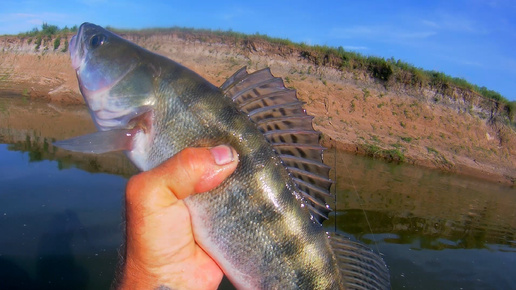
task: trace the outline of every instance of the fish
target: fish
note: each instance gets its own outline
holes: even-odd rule
[[[320,133],[314,130],[309,116],[298,99],[295,90],[286,88],[281,78],[274,77],[268,68],[249,73],[246,68],[240,69],[221,86],[217,87],[186,67],[170,59],[147,50],[95,24],[83,23],[70,41],[71,63],[76,72],[80,90],[85,100],[98,131],[93,133],[56,142],[55,145],[68,150],[98,154],[115,151],[124,151],[130,160],[142,171],[151,170],[186,147],[209,147],[225,144],[232,146],[239,155],[239,163],[234,173],[215,189],[188,197],[184,201],[190,213],[195,240],[217,263],[234,286],[240,289],[337,289],[352,288],[389,289],[388,268],[378,255],[345,238],[328,236],[321,224],[331,210],[325,201],[332,183],[328,176],[330,168],[322,162],[323,147],[319,145]]]

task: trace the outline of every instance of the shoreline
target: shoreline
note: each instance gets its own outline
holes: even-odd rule
[[[441,166],[437,163],[429,159],[407,157],[404,161],[401,161],[394,159],[389,156],[372,156],[363,148],[359,145],[350,143],[336,142],[330,139],[322,139],[321,142],[322,146],[326,147],[326,150],[331,150],[334,148],[341,151],[358,156],[368,157],[390,163],[405,164],[421,167],[445,173],[460,175],[493,183],[496,183],[508,186],[514,187],[516,183],[515,177],[508,176],[500,172],[497,172],[493,166],[488,167],[478,164],[478,167],[472,167],[465,164],[456,164],[453,168]],[[481,165],[485,169],[480,168]]]
[[[352,154],[363,155],[394,162],[401,162],[496,182],[511,186],[516,185],[516,133],[515,129],[498,121],[492,111],[486,110],[492,105],[454,95],[450,96],[426,89],[410,90],[398,84],[382,83],[373,79],[364,71],[341,70],[323,65],[317,65],[282,47],[265,43],[254,43],[254,50],[232,43],[213,42],[167,35],[152,35],[144,37],[136,35],[126,35],[128,39],[143,47],[174,60],[191,69],[218,87],[239,68],[246,66],[250,72],[269,67],[274,76],[282,78],[286,87],[296,89],[299,100],[305,103],[307,114],[314,116],[313,123],[314,129],[321,132],[323,145],[329,148],[335,147]],[[38,99],[50,103],[66,105],[84,105],[68,54],[58,51],[35,51],[33,45],[23,39],[13,38],[0,38],[0,45],[5,48],[0,55],[0,92],[9,92],[22,98]]]
[[[322,133],[320,144],[328,150],[335,149],[349,154],[377,159],[400,164],[407,164],[448,173],[460,175],[495,183],[511,186],[515,186],[516,178],[503,174],[503,171],[497,171],[494,166],[487,166],[476,162],[474,167],[464,163],[453,164],[455,166],[444,166],[433,160],[410,155],[401,160],[395,156],[390,155],[388,151],[385,155],[381,153],[373,154],[363,144],[359,144],[336,140],[331,138],[331,133]],[[83,100],[69,94],[46,96],[44,91],[35,89],[24,95],[20,90],[23,85],[20,85],[17,89],[13,87],[11,90],[0,90],[0,97],[6,96],[10,98],[20,97],[43,103],[66,107],[73,107],[77,106],[87,108]]]

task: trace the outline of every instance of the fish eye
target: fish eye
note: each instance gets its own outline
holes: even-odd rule
[[[90,40],[90,46],[93,50],[94,49],[100,46],[105,42],[106,38],[107,37],[103,34],[97,34],[93,36],[92,36]]]

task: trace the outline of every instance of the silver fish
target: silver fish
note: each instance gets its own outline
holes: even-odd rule
[[[229,143],[239,154],[240,161],[236,170],[222,185],[210,192],[188,197],[185,202],[190,212],[196,242],[215,260],[233,284],[240,289],[337,289],[360,284],[352,280],[358,277],[370,288],[388,288],[388,272],[386,278],[384,266],[374,266],[366,257],[366,267],[344,267],[337,259],[341,252],[334,252],[328,236],[319,223],[331,211],[324,201],[331,183],[328,177],[329,167],[322,163],[322,148],[319,144],[319,133],[313,130],[310,117],[306,113],[294,90],[286,89],[281,79],[273,77],[268,68],[249,75],[244,68],[228,79],[219,89],[192,71],[171,60],[148,51],[96,25],[84,23],[70,42],[72,64],[76,71],[81,91],[99,132],[55,143],[68,150],[96,153],[123,150],[138,168],[145,171],[155,167],[186,147],[213,146]],[[342,274],[351,271],[353,279],[346,282]],[[349,255],[364,258],[364,254],[359,250]]]

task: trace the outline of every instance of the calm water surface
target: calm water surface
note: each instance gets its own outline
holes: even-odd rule
[[[64,107],[29,101],[17,96],[4,96],[0,100],[0,289],[107,289],[113,279],[117,262],[117,250],[122,241],[122,209],[124,188],[128,177],[137,172],[122,154],[92,155],[71,153],[51,146],[54,141],[95,131],[84,107]],[[336,181],[337,211],[325,225],[330,230],[336,230],[362,241],[381,253],[391,270],[392,289],[516,289],[516,189],[497,184],[406,165],[391,164],[329,150],[325,155],[326,162],[332,166],[337,165],[331,174]]]

